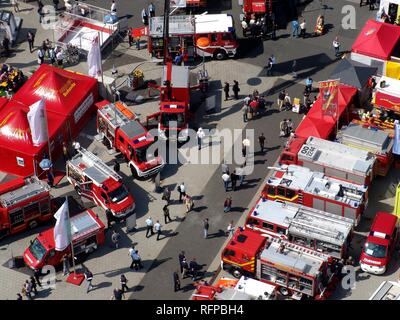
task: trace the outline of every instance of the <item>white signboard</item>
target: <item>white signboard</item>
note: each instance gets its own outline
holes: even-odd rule
[[[173,8],[186,8],[187,4],[186,5],[186,0],[170,0],[170,7]]]
[[[17,162],[18,166],[24,167],[25,166],[24,161],[24,159],[20,157],[16,157]]]
[[[75,112],[74,115],[75,124],[78,123],[78,122],[86,112],[93,104],[94,103],[93,94],[91,93],[84,101]]]

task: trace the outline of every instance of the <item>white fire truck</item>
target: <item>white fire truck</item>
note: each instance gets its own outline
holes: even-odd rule
[[[218,60],[224,59],[228,57],[235,57],[238,45],[235,33],[233,17],[227,14],[206,14],[204,15],[177,15],[169,17],[169,32],[170,36],[168,45],[171,55],[179,54],[182,48],[189,56],[208,56]],[[163,57],[164,53],[163,26],[164,24],[163,17],[154,17],[150,19],[148,32],[143,32],[149,35],[148,40],[148,49],[153,57],[159,59]]]
[[[369,185],[374,176],[374,169],[376,157],[370,152],[342,144],[314,137],[309,137],[306,142],[301,148],[298,154],[298,164],[315,171],[323,172],[325,175],[358,184]]]
[[[272,201],[260,198],[253,209],[248,214],[245,227],[263,233],[283,238],[295,243],[324,253],[335,259],[346,258],[348,247],[351,241],[354,221],[351,219],[328,213],[323,211],[310,208],[291,203]]]
[[[361,216],[368,203],[368,187],[363,185],[355,184],[325,176],[322,172],[315,172],[309,169],[295,165],[284,166],[281,168],[273,168],[266,180],[266,184],[262,192],[262,196],[267,199],[281,201],[297,203],[309,207],[346,217],[355,221],[356,226],[360,220]]]
[[[71,160],[67,161],[66,169],[68,181],[73,185],[78,195],[89,199],[105,209],[110,209],[113,215],[117,218],[125,218],[129,215],[134,214],[135,204],[134,200],[128,189],[122,182],[122,178],[114,171],[109,167],[100,159],[92,153],[82,147],[75,156]]]
[[[0,185],[0,239],[5,236],[18,233],[29,228],[33,228],[37,226],[39,222],[43,222],[52,218],[53,214],[50,189],[46,182],[40,180],[35,176],[27,178],[20,178],[9,181]]]
[[[400,300],[400,284],[399,282],[389,281],[385,281],[381,283],[381,284],[370,297],[369,300]]]

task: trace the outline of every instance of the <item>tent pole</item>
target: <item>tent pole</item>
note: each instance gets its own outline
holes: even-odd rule
[[[74,279],[76,279],[76,269],[75,258],[74,251],[73,240],[73,236],[71,233],[71,244],[70,242],[71,249],[72,261],[73,269]],[[68,215],[69,227],[71,227],[70,222],[69,206],[68,203],[68,198],[66,195],[65,200],[67,202],[68,208]]]

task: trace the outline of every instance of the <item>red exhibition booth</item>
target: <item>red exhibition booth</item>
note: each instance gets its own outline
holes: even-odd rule
[[[39,163],[49,152],[48,142],[44,142],[38,147],[33,145],[27,115],[30,106],[44,98],[46,106],[46,113],[51,154],[53,162],[62,154],[62,142],[69,144],[76,138],[95,110],[95,104],[98,98],[97,80],[93,78],[47,65],[41,65],[33,75],[18,91],[10,101],[0,100],[0,171],[19,176],[28,176],[40,171]]]

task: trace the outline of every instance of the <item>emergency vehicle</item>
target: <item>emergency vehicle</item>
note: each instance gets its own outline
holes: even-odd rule
[[[212,57],[218,60],[222,60],[229,57],[231,58],[235,56],[239,45],[235,33],[233,17],[228,14],[204,14],[202,15],[175,15],[169,17],[169,38],[168,42],[169,54],[173,57],[183,52],[189,57],[201,56],[208,57]],[[148,35],[148,50],[152,57],[158,59],[162,59],[164,55],[164,40],[163,36],[164,21],[164,17],[154,17],[150,19],[148,30],[141,33]],[[133,33],[139,33],[134,28]]]
[[[46,182],[40,180],[35,176],[15,179],[0,185],[0,239],[8,235],[14,234],[27,229],[36,227],[39,222],[43,222],[52,218],[53,214],[51,204],[51,197],[49,192],[50,188]]]
[[[392,153],[393,143],[393,139],[389,135],[389,134],[381,130],[371,129],[363,127],[363,126],[351,123],[350,125],[344,128],[338,133],[337,138],[340,143],[360,149],[373,153],[377,157],[376,173],[377,175],[386,176],[392,166],[394,158]]]
[[[335,259],[345,258],[347,255],[348,247],[351,241],[354,223],[352,219],[347,218],[310,208],[291,203],[271,201],[261,198],[249,212],[245,225],[246,228],[262,233],[288,240],[293,243],[301,245],[324,253]]]
[[[262,282],[248,277],[243,276],[239,279],[233,279],[225,277],[221,278],[214,286],[200,284],[196,286],[196,291],[192,295],[192,300],[276,300],[276,286]]]
[[[272,168],[269,178],[267,176],[266,184],[262,192],[262,197],[270,200],[274,200],[292,202],[352,219],[357,225],[366,206],[368,201],[368,187],[328,177],[320,172],[315,172],[309,169],[295,165],[291,165],[280,168]]]
[[[88,254],[92,252],[105,242],[105,226],[92,210],[88,209],[87,210],[70,218],[72,242],[74,249],[74,255]],[[62,263],[65,254],[71,257],[71,246],[68,246],[64,251],[55,251],[54,228],[53,226],[52,228],[40,233],[31,243],[29,247],[25,250],[23,255],[26,265],[32,269],[40,269],[47,265],[57,266]]]
[[[315,171],[321,172],[328,176],[347,181],[368,186],[374,177],[374,169],[376,157],[370,152],[342,144],[314,137],[309,137],[298,153],[297,158],[297,164]]]
[[[371,227],[370,232],[367,238],[360,257],[360,266],[363,271],[379,275],[385,273],[393,253],[398,240],[398,217],[392,214],[384,212],[378,212],[375,217]]]
[[[399,282],[389,281],[385,281],[381,283],[381,284],[375,291],[368,300],[400,300],[400,284]]]
[[[110,209],[113,215],[117,218],[124,218],[134,213],[135,205],[134,199],[127,188],[122,182],[122,178],[114,171],[109,167],[100,159],[92,153],[85,149],[81,148],[75,156],[71,160],[67,161],[66,170],[67,179],[74,187],[76,191],[80,196],[91,200],[104,209]]]
[[[97,114],[97,132],[100,134],[104,144],[110,148],[117,150],[123,154],[131,170],[132,174],[135,178],[145,178],[153,175],[161,171],[164,166],[164,162],[162,158],[154,154],[150,154],[148,150],[155,140],[138,120],[135,114],[130,111],[124,103],[120,102],[111,103],[105,100],[96,104],[98,109]]]
[[[293,299],[299,300],[303,298],[326,299],[333,291],[336,284],[336,278],[329,268],[329,256],[314,250],[300,246],[278,238],[260,234],[253,231],[238,229],[232,239],[223,250],[221,260],[221,267],[226,270],[230,271],[234,276],[238,278],[245,274],[253,277],[258,280],[277,286],[277,290],[284,296],[289,296]]]
[[[174,136],[178,141],[183,142],[187,141],[189,137],[189,121],[191,117],[190,108],[190,89],[191,91],[189,80],[190,72],[188,67],[172,65],[172,63],[168,63],[164,66],[163,71],[162,82],[160,86],[152,86],[160,91],[160,110],[152,115],[147,116],[147,126],[149,127],[152,120],[155,119],[158,123],[158,134],[161,139],[168,139]]]

